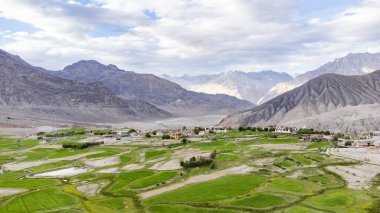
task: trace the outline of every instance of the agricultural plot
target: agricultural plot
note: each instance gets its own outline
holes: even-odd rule
[[[93,212],[146,212],[150,213],[173,212],[183,213],[190,212],[204,213],[209,212],[233,213],[244,212],[365,212],[374,206],[379,198],[380,182],[380,166],[369,165],[360,161],[324,153],[325,149],[333,145],[328,142],[302,142],[297,135],[279,134],[261,131],[234,131],[190,137],[186,143],[176,140],[162,140],[159,136],[145,138],[145,134],[131,138],[114,138],[108,135],[114,132],[109,130],[63,129],[55,132],[39,133],[40,140],[32,140],[7,136],[0,137],[0,165],[0,212],[62,212],[66,213]],[[209,163],[186,168],[181,168],[180,161],[199,161],[207,158]],[[62,144],[76,144],[103,141],[106,143],[87,147],[63,148]]]

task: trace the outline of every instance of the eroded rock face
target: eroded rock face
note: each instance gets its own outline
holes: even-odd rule
[[[296,120],[299,125],[303,125],[302,120],[306,120],[310,117],[324,114],[341,108],[364,105],[363,106],[376,104],[380,104],[380,71],[376,71],[370,74],[359,76],[346,76],[334,74],[326,74],[311,80],[299,87],[283,94],[253,109],[229,116],[222,121],[221,125],[225,126],[268,125],[274,125],[286,123],[291,123]],[[359,112],[348,115],[341,112],[339,113],[346,116],[354,116],[352,121],[362,119]],[[332,122],[326,115],[325,122]],[[318,125],[323,126],[321,120],[318,120]],[[312,125],[310,121],[307,125]],[[340,121],[334,120],[335,123]],[[360,122],[364,124],[367,122]]]

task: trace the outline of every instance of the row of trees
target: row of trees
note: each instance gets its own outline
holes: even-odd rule
[[[215,150],[211,153],[210,153],[209,157],[200,156],[196,157],[195,156],[191,157],[188,161],[180,161],[180,165],[184,168],[192,168],[209,165],[210,165],[211,170],[216,168],[216,163],[215,165],[214,160],[216,157],[217,153]]]
[[[103,142],[87,142],[85,143],[66,143],[62,145],[63,148],[78,149],[83,149],[91,147],[101,145],[99,144],[103,144]]]
[[[265,128],[259,127],[242,127],[242,126],[238,128],[238,131],[261,131],[259,132],[264,131],[275,131],[275,127],[263,127]]]

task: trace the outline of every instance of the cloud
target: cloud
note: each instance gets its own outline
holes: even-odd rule
[[[82,59],[94,59],[106,64],[111,63],[128,70],[133,70],[139,72],[179,74],[194,74],[220,72],[231,69],[248,71],[264,69],[298,72],[310,70],[333,58],[345,55],[349,52],[380,51],[374,47],[379,38],[380,6],[377,0],[367,0],[352,6],[348,5],[331,18],[319,17],[300,17],[300,2],[296,0],[280,0],[269,3],[264,0],[247,1],[243,0],[157,0],[106,0],[70,1],[18,0],[3,0],[0,6],[0,17],[20,21],[31,25],[36,28],[36,32],[2,32],[0,35],[2,48],[23,57],[32,64],[56,70]],[[106,33],[111,29],[115,29],[118,33]],[[318,14],[314,10],[313,15]]]

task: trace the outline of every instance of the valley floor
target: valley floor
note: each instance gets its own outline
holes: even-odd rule
[[[105,135],[94,135],[108,130],[61,129],[53,132],[40,133],[33,137],[0,136],[0,212],[65,212],[69,213],[84,212],[146,212],[150,213],[171,212],[223,212],[227,213],[256,212],[366,212],[376,204],[379,205],[380,185],[380,162],[365,160],[380,151],[366,148],[333,149],[330,142],[305,142],[300,140],[297,135],[250,131],[237,131],[189,136],[186,143],[173,139],[165,140],[157,136],[145,137],[145,134],[118,138]],[[180,162],[195,157],[192,161],[197,161],[201,157],[213,160],[212,164],[191,168],[182,168]],[[82,144],[98,142],[98,146],[83,148],[62,148],[70,144],[74,146]],[[356,152],[361,158],[351,156]],[[45,130],[52,130],[45,126]]]

